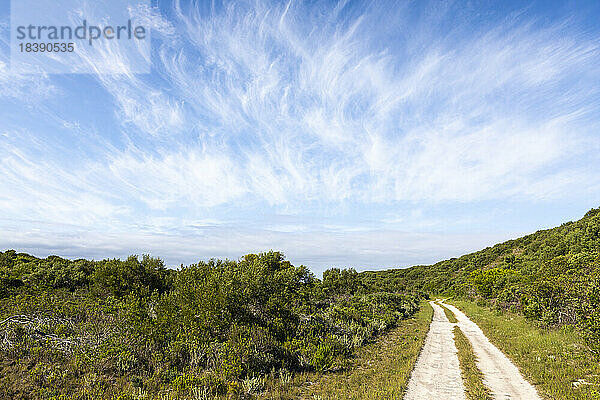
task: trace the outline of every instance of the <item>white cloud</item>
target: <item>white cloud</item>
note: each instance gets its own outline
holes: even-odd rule
[[[242,195],[246,190],[239,178],[239,172],[233,162],[225,156],[216,153],[210,154],[193,151],[183,150],[179,153],[171,153],[154,157],[145,155],[137,156],[131,153],[118,156],[111,160],[108,168],[126,192],[146,203],[152,208],[162,209],[170,206],[175,207],[180,203],[190,203],[204,207],[210,207],[230,201]]]
[[[540,169],[551,167],[582,152],[578,137],[590,133],[571,134],[579,119],[575,115],[586,107],[587,94],[563,96],[563,85],[572,82],[572,74],[580,71],[597,76],[598,47],[593,41],[568,32],[563,24],[539,29],[527,21],[507,20],[503,25],[459,41],[435,41],[407,62],[375,46],[365,34],[373,16],[366,14],[342,28],[324,23],[306,33],[303,17],[295,6],[270,6],[261,2],[243,6],[229,5],[224,11],[207,14],[181,9],[179,19],[193,45],[192,49],[171,48],[168,41],[160,50],[165,76],[172,79],[177,95],[197,113],[210,137],[220,137],[232,147],[242,147],[245,158],[235,157],[241,173],[253,171],[239,180],[251,183],[248,191],[273,203],[285,204],[304,199],[325,198],[332,201],[349,198],[367,202],[411,199],[473,201],[522,194],[527,197]],[[549,191],[542,190],[536,197],[544,197]],[[561,127],[549,126],[560,119]],[[273,188],[267,196],[264,187]]]

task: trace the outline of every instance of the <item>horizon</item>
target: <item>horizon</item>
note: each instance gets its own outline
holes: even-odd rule
[[[419,266],[426,266],[472,254],[498,245],[543,231],[552,229],[564,224],[572,223],[579,220],[572,220],[563,222],[559,225],[548,228],[541,228],[531,232],[525,233],[521,236],[509,238],[504,241],[495,243],[470,252],[447,258],[438,260],[428,264],[416,264],[401,266],[384,266],[372,268],[359,268],[357,272],[379,271],[397,269],[406,269]],[[115,258],[123,261],[129,257],[133,256],[139,259],[143,256],[147,255],[151,257],[161,259],[164,263],[166,268],[171,269],[176,269],[202,262],[207,262],[212,258],[206,259],[199,259],[194,262],[186,264],[181,263],[178,265],[169,265],[159,254],[130,254],[123,257],[115,257],[91,258],[87,260],[94,261],[101,261]],[[6,249],[1,251],[5,252],[10,251],[14,251],[18,254],[25,253],[40,259],[44,259],[49,257],[56,256],[73,261],[80,259],[87,259],[84,257],[63,257],[56,254],[49,254],[42,256],[20,251],[16,249]],[[263,251],[252,253],[255,254],[272,251],[279,252],[283,254],[285,260],[289,261],[293,265],[307,267],[314,272],[309,265],[297,264],[288,258],[285,254],[275,249],[271,249]],[[253,254],[251,253],[242,254],[235,258],[226,258],[221,260],[230,261],[238,261],[243,258],[246,254]],[[339,268],[346,269],[355,267],[333,266],[330,268]],[[316,276],[322,280],[322,273],[326,270],[321,270]],[[588,210],[588,212],[594,210],[600,210],[600,207]]]
[[[600,203],[600,2],[563,2],[442,3],[430,2],[280,2],[261,0],[221,3],[153,1],[151,7],[136,9],[135,17],[151,28],[150,73],[138,73],[145,66],[122,63],[121,43],[95,43],[97,52],[86,53],[85,66],[96,73],[22,73],[11,69],[10,1],[0,7],[0,247],[30,254],[93,259],[146,254],[163,259],[168,266],[186,265],[211,258],[235,260],[245,254],[273,250],[282,252],[294,265],[306,265],[317,276],[330,267],[354,268],[358,271],[428,265],[580,218]]]

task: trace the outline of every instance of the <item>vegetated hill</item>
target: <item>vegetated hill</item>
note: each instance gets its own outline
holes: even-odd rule
[[[344,367],[355,349],[418,310],[418,298],[396,293],[359,293],[354,270],[330,270],[322,283],[305,266],[295,267],[278,252],[245,255],[240,261],[212,260],[173,270],[167,269],[159,258],[130,256],[127,260],[73,261],[54,256],[42,259],[10,250],[0,254],[0,398],[57,399],[211,398],[215,395],[245,398],[262,387],[266,374],[288,376],[296,371],[340,369]]]
[[[508,309],[522,313],[527,317],[549,326],[574,325],[585,334],[592,349],[600,352],[600,209],[592,209],[580,220],[563,224],[555,228],[536,232],[518,239],[508,241],[480,251],[427,266],[415,266],[411,268],[364,272],[360,274],[361,281],[370,290],[405,291],[423,291],[431,293],[446,293],[486,301],[501,309]]]

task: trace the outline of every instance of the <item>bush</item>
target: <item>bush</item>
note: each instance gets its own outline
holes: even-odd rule
[[[4,252],[0,258],[0,280],[17,283],[3,286],[5,298],[0,298],[0,320],[13,316],[22,316],[0,328],[0,338],[6,338],[0,351],[0,357],[15,365],[31,365],[32,374],[19,367],[0,375],[0,388],[8,381],[23,381],[28,392],[9,391],[1,396],[38,399],[64,395],[70,398],[101,399],[158,397],[162,395],[205,398],[216,395],[246,396],[262,389],[262,375],[279,370],[288,378],[291,371],[312,370],[323,371],[342,368],[355,349],[416,311],[418,303],[417,298],[396,293],[377,293],[365,294],[355,271],[338,270],[334,285],[331,280],[326,288],[305,266],[294,267],[278,251],[248,255],[237,261],[210,260],[184,267],[177,271],[168,271],[160,259],[131,256],[127,260],[73,261],[52,257],[43,260],[14,252]],[[53,388],[45,392],[33,390],[42,386]],[[350,284],[347,291],[340,282]]]

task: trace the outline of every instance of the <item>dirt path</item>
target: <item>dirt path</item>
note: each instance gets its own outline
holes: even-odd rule
[[[454,313],[458,321],[458,325],[462,331],[468,338],[472,345],[477,361],[477,365],[484,377],[484,383],[491,391],[494,399],[504,399],[540,400],[535,388],[523,378],[518,369],[499,349],[489,342],[479,327],[457,308],[448,304],[443,304]]]
[[[422,350],[410,378],[406,394],[404,400],[460,400],[465,399],[465,395],[453,332],[453,326],[446,317],[441,307],[431,301],[430,303],[434,310],[434,316]]]

